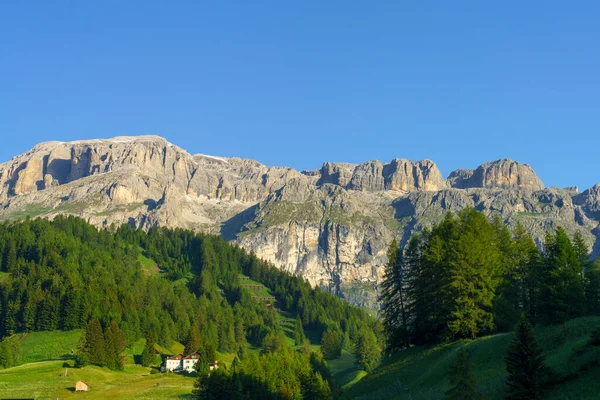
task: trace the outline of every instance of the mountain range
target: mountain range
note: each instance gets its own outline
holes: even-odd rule
[[[377,306],[377,284],[382,278],[388,244],[395,238],[403,245],[416,232],[439,221],[446,212],[472,207],[490,216],[498,215],[510,228],[521,222],[540,245],[545,234],[560,225],[570,232],[581,231],[595,255],[600,247],[600,184],[579,193],[577,188],[546,187],[529,165],[506,159],[486,163],[473,170],[456,169],[445,180],[433,160],[394,159],[389,162],[371,161],[360,164],[326,162],[318,170],[298,171],[291,168],[266,166],[254,160],[192,154],[158,136],[133,136],[68,142],[44,142],[0,165],[0,220],[14,220],[29,217],[53,217],[60,214],[78,215],[99,227],[127,223],[137,228],[148,229],[155,226],[180,227],[220,235],[289,272],[301,275],[314,284],[325,288],[355,304],[370,307]]]

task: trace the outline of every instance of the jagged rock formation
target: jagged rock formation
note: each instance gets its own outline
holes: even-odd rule
[[[447,181],[451,187],[462,189],[473,188],[502,188],[506,189],[517,188],[533,190],[541,190],[545,188],[542,182],[529,165],[525,164],[521,164],[509,159],[503,159],[496,161],[483,164],[475,170],[468,170],[460,169],[451,173]]]
[[[253,160],[193,155],[157,136],[139,136],[65,143],[55,142],[43,143],[5,163],[0,164],[0,219],[15,219],[30,216],[52,217],[58,214],[78,215],[99,226],[126,223],[146,229],[158,225],[189,228],[222,235],[286,270],[303,275],[313,283],[327,288],[357,304],[372,306],[376,305],[376,285],[382,277],[387,245],[395,236],[404,244],[413,233],[440,220],[446,211],[457,211],[465,207],[473,207],[490,215],[499,215],[510,227],[521,221],[539,242],[548,230],[562,224],[569,232],[580,231],[597,252],[600,214],[600,184],[579,194],[576,188],[545,188],[530,166],[510,160],[500,160],[482,165],[474,170],[456,170],[445,180],[435,164],[429,160],[415,162],[397,158],[388,163],[370,161],[362,164],[326,163],[318,170],[300,172],[284,167],[267,167]]]

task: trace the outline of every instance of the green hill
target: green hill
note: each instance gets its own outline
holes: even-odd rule
[[[112,371],[107,368],[88,366],[84,368],[68,368],[67,376],[61,376],[65,371],[65,367],[73,365],[73,361],[47,361],[26,364],[0,371],[0,393],[1,397],[48,399],[64,399],[85,397],[87,399],[127,399],[131,398],[148,399],[181,399],[190,398],[195,378],[174,374],[150,374],[151,369],[133,365],[127,365],[123,371]],[[83,394],[74,392],[75,384],[79,379],[89,384],[89,392]]]
[[[469,352],[477,384],[485,399],[503,399],[505,394],[504,387],[506,376],[504,357],[508,346],[512,338],[513,334],[500,334],[475,340],[465,340],[433,347],[413,347],[390,358],[368,375],[350,387],[347,386],[342,399],[441,399],[449,386],[446,372],[455,359],[458,350],[465,347]],[[599,398],[600,388],[600,349],[585,346],[592,331],[600,326],[600,317],[587,317],[573,320],[562,325],[536,328],[535,332],[539,343],[544,349],[548,366],[556,373],[555,386],[548,388],[544,399],[586,399]]]

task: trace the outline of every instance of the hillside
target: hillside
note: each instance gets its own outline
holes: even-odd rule
[[[478,388],[486,399],[504,399],[504,382],[507,376],[504,360],[505,352],[514,334],[510,333],[486,337],[472,341],[466,340],[429,347],[416,347],[403,351],[387,360],[371,373],[345,391],[342,399],[367,399],[371,400],[388,399],[442,399],[445,391],[450,387],[446,374],[448,367],[454,362],[458,349],[468,349],[473,366],[473,370]],[[585,346],[593,330],[600,327],[600,317],[587,317],[570,321],[562,325],[536,328],[535,332],[539,344],[543,347],[548,365],[557,375],[555,386],[547,388],[545,399],[587,399],[596,398],[600,390],[600,366],[596,360],[600,352],[597,348],[586,348]]]
[[[136,228],[178,227],[220,235],[286,271],[294,273],[358,305],[376,307],[377,285],[382,279],[387,245],[396,237],[403,246],[412,234],[439,221],[446,212],[473,207],[489,215],[499,215],[505,224],[513,227],[520,221],[539,244],[546,232],[561,224],[569,233],[580,232],[596,254],[600,203],[600,185],[579,193],[577,188],[546,188],[529,165],[505,159],[484,164],[472,170],[458,169],[444,179],[434,161],[395,159],[389,162],[371,161],[359,164],[325,162],[320,169],[300,172],[288,167],[270,167],[249,159],[193,155],[157,136],[139,136],[69,142],[46,142],[0,165],[0,219],[13,220],[39,216],[51,218],[65,214],[79,216],[97,226],[127,223]]]
[[[217,236],[201,235],[191,231],[154,228],[147,232],[124,225],[118,228],[99,230],[79,218],[58,216],[51,221],[39,219],[0,224],[0,271],[6,272],[0,284],[0,340],[0,364],[6,368],[7,380],[14,379],[13,369],[37,367],[32,364],[57,360],[79,367],[78,372],[92,383],[97,379],[104,381],[97,373],[110,367],[109,375],[134,371],[131,379],[142,384],[151,367],[157,368],[161,361],[151,353],[166,355],[199,353],[199,364],[207,367],[216,359],[225,371],[218,376],[245,382],[235,387],[247,394],[257,389],[264,399],[277,398],[282,393],[295,393],[296,397],[329,399],[338,386],[322,356],[317,352],[323,332],[331,332],[350,349],[364,334],[378,335],[378,346],[382,340],[380,323],[363,311],[311,285],[302,279],[283,272]],[[352,373],[347,353],[345,359],[332,363],[333,373]],[[18,391],[13,380],[0,394]],[[41,364],[43,380],[47,365],[55,369],[59,364]],[[116,374],[113,379],[126,385],[127,378]],[[235,360],[234,375],[225,375]],[[32,375],[32,390],[40,384]],[[194,380],[188,381],[188,393]]]

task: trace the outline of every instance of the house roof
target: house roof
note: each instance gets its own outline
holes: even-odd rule
[[[178,354],[167,358],[166,360],[180,360],[184,357],[180,354]]]
[[[194,353],[193,353],[184,357],[184,359],[188,360],[189,359],[193,359],[195,360],[200,359],[200,354],[196,352]]]

